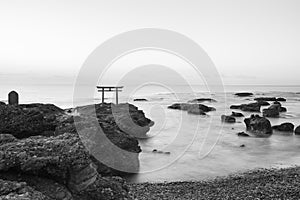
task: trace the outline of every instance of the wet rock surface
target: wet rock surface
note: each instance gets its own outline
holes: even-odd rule
[[[132,101],[149,101],[147,99],[143,98],[137,98]]]
[[[217,102],[215,99],[207,98],[196,98],[198,99],[194,99],[187,102],[190,103],[196,103],[211,102],[212,103]]]
[[[238,93],[235,93],[235,96],[244,97],[254,96],[253,95],[255,94],[248,92],[242,92]]]
[[[273,126],[272,128],[275,130],[285,132],[294,132],[294,125],[291,123],[281,123],[283,124]]]
[[[272,97],[257,97],[259,98],[255,98],[254,100],[259,101],[277,101],[284,102],[287,100],[285,98],[279,97],[280,98]]]
[[[265,117],[261,117],[258,115],[251,115],[250,118],[247,118],[243,121],[245,122],[247,131],[251,132],[252,133],[258,137],[267,137],[271,135],[272,135],[273,131],[270,121],[266,118]]]
[[[250,137],[250,135],[244,132],[240,132],[236,134],[239,136],[242,137]]]
[[[207,106],[202,104],[198,104],[182,103],[176,103],[169,106],[167,107],[170,109],[181,110],[186,111],[191,114],[204,115],[208,112],[213,111],[217,110],[216,109],[212,107]]]
[[[227,123],[235,123],[236,121],[236,119],[234,117],[225,115],[222,115],[221,117],[221,121]]]
[[[250,112],[260,112],[261,107],[260,103],[256,102],[254,103],[244,104],[238,105],[234,105],[230,106],[230,109],[239,109],[243,111]]]
[[[241,113],[236,112],[232,112],[231,116],[236,117],[243,117],[245,116]]]

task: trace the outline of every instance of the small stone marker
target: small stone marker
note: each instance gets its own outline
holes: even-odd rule
[[[8,95],[8,101],[9,105],[18,105],[19,103],[19,96],[17,92],[13,91],[11,91]]]

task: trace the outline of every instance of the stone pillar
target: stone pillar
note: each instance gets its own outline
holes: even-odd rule
[[[8,101],[9,105],[18,105],[19,103],[19,96],[17,92],[13,91],[11,91],[8,95]]]

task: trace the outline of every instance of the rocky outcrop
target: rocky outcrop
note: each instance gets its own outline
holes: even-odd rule
[[[243,117],[245,116],[241,113],[236,112],[232,112],[231,116],[234,117]]]
[[[294,132],[294,125],[291,123],[283,123],[280,125],[278,125],[271,127],[275,130],[285,132]]]
[[[260,103],[256,102],[254,103],[244,104],[238,105],[234,105],[230,106],[230,109],[239,109],[243,111],[250,112],[260,112],[261,107]]]
[[[260,101],[277,101],[284,102],[287,100],[285,98],[279,97],[280,98],[272,97],[258,97],[260,98],[256,98],[253,100]]]
[[[300,126],[296,127],[295,131],[295,135],[300,135]]]
[[[239,93],[235,93],[236,96],[243,97],[247,97],[255,95],[253,93],[245,92],[241,92]]]
[[[213,103],[218,101],[215,100],[210,98],[196,98],[198,99],[194,99],[187,102],[190,103],[198,103],[209,102]]]
[[[11,134],[17,138],[26,138],[30,136],[45,135],[49,136],[53,135],[58,122],[58,116],[63,115],[63,110],[51,104],[30,104],[26,105],[11,106],[11,105],[0,106],[0,133],[5,134]]]
[[[222,115],[221,118],[222,122],[231,123],[235,123],[236,121],[236,119],[234,117],[230,116]]]
[[[83,145],[77,135],[68,133],[54,137],[48,137],[38,136],[6,143],[6,144],[0,146],[0,172],[10,173],[11,172],[17,172],[20,174],[33,175],[46,178],[50,178],[60,184],[67,186],[74,199],[119,199],[128,197],[127,188],[121,180],[110,178],[103,178],[96,170],[95,166],[90,158],[90,154]]]
[[[245,122],[247,131],[248,131],[254,134],[258,137],[266,137],[272,135],[273,132],[272,127],[270,122],[267,118],[263,117],[261,117],[258,115],[251,115],[251,117],[249,118],[247,118],[243,121]]]

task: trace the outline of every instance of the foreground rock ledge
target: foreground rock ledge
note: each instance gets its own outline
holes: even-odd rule
[[[111,175],[119,174],[119,172],[101,163],[92,155],[87,150],[79,136],[77,131],[80,130],[86,136],[83,141],[91,143],[95,142],[93,136],[97,135],[97,127],[101,127],[104,132],[106,138],[117,147],[129,152],[133,153],[131,157],[122,157],[123,160],[117,160],[129,168],[137,171],[139,167],[138,153],[142,151],[139,146],[137,138],[132,134],[136,132],[138,136],[145,136],[153,122],[145,117],[144,113],[136,107],[130,104],[122,104],[119,106],[107,103],[80,107],[73,109],[63,110],[51,104],[33,104],[14,106],[0,104],[0,178],[3,184],[0,185],[0,200],[10,196],[16,199],[79,199],[87,200],[100,199],[130,199],[128,192],[127,186],[123,179]],[[18,189],[9,190],[5,186],[10,184],[23,185]],[[107,156],[108,159],[118,159],[113,156]],[[28,191],[24,197],[23,191]],[[75,127],[75,120],[77,123]]]

